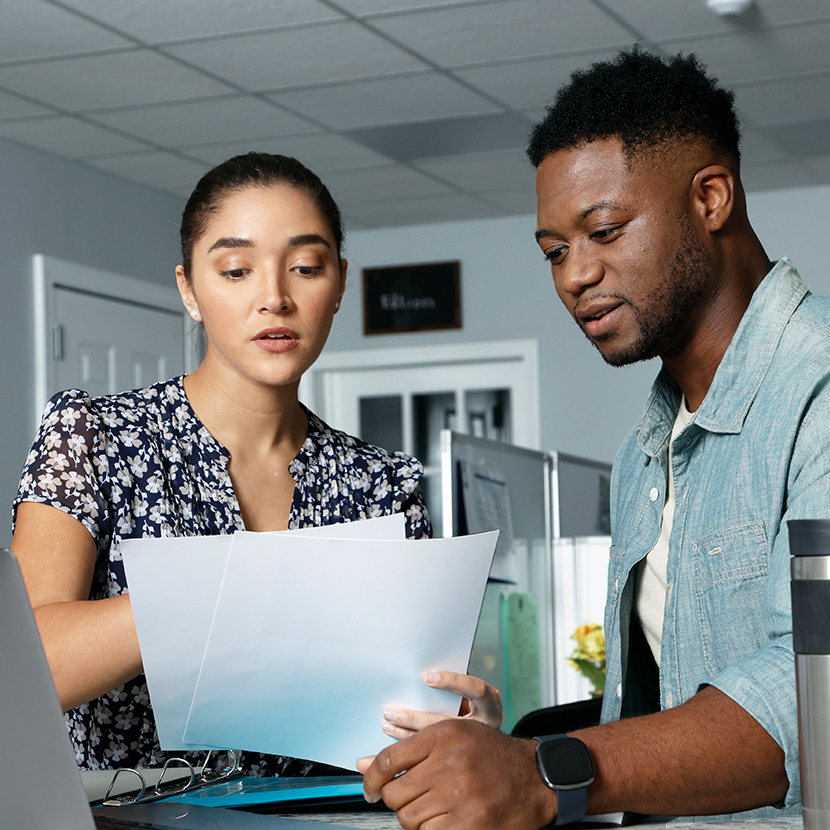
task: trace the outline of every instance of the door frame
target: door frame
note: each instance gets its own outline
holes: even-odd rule
[[[54,350],[53,337],[56,318],[55,288],[61,288],[97,296],[106,299],[130,303],[181,315],[184,350],[184,367],[186,373],[193,371],[199,362],[197,339],[189,334],[194,324],[183,305],[177,289],[143,280],[102,270],[41,254],[34,254],[32,276],[34,356],[34,410],[32,416],[36,428],[39,423],[54,379]]]
[[[443,365],[503,362],[516,363],[516,376],[523,389],[521,414],[519,418],[519,407],[513,404],[513,443],[519,443],[531,449],[539,449],[541,441],[539,370],[539,342],[534,339],[480,342],[478,343],[369,349],[323,353],[305,375],[300,386],[300,396],[322,419],[330,423],[336,423],[336,413],[330,411],[334,394],[333,379],[337,373],[390,368],[433,367],[437,370]]]

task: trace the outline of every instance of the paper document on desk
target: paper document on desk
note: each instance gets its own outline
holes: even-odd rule
[[[186,742],[298,757],[353,769],[356,761],[394,742],[381,731],[382,711],[391,704],[448,715],[458,714],[459,697],[427,687],[421,678],[429,668],[466,672],[479,612],[499,531],[472,536],[415,541],[361,541],[287,537],[278,544],[263,534],[235,534],[208,644],[184,737]]]
[[[133,614],[141,648],[144,671],[150,693],[161,748],[166,750],[207,749],[207,745],[185,743],[182,738],[209,637],[233,535],[198,537],[174,537],[124,540],[119,546],[125,569]],[[405,515],[397,514],[368,520],[266,534],[273,537],[293,535],[396,540],[405,540]]]

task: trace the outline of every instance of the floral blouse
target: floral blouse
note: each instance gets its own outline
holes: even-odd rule
[[[15,505],[27,500],[52,505],[82,522],[94,538],[98,550],[90,596],[93,600],[127,593],[118,543],[125,538],[230,534],[245,528],[227,467],[230,456],[199,421],[189,403],[180,377],[139,390],[94,398],[77,389],[59,393],[49,402],[23,471]],[[432,533],[420,490],[423,469],[418,461],[401,453],[391,453],[330,428],[310,412],[307,439],[288,469],[296,483],[288,527],[292,528],[332,524],[404,512],[408,538],[423,538]],[[67,713],[68,728],[81,769],[160,766],[168,757],[159,747],[145,678],[142,674],[118,688]],[[243,770],[252,775],[306,775],[320,767],[307,761],[244,752]],[[200,753],[185,754],[198,761]],[[226,763],[221,753],[217,765]]]

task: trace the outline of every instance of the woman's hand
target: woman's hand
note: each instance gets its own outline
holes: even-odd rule
[[[424,678],[425,683],[431,687],[451,692],[463,698],[457,719],[474,720],[495,728],[501,725],[503,715],[498,690],[479,678],[447,671],[429,671]],[[407,737],[431,724],[447,719],[445,716],[396,707],[388,707],[384,712],[383,731],[392,737],[399,739]]]

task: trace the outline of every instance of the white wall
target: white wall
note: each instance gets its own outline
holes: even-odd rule
[[[0,314],[0,430],[0,543],[6,544],[10,538],[10,508],[24,460],[33,436],[33,326],[31,284],[32,254],[41,253],[161,284],[174,285],[173,270],[178,261],[177,234],[183,200],[6,140],[0,140],[0,231],[2,307]]]
[[[830,263],[828,259],[830,236],[830,186],[823,186],[753,194],[747,197],[749,214],[756,231],[771,259],[777,259],[783,256],[789,257],[799,271],[802,278],[815,294],[830,295]]]
[[[498,219],[351,233],[348,238],[346,254],[350,261],[350,286],[327,349],[345,350],[501,340],[534,337],[540,341],[542,449],[564,451],[610,461],[623,437],[639,418],[643,403],[658,368],[656,361],[624,368],[610,368],[578,330],[554,293],[548,269],[534,240],[535,216]],[[361,302],[361,268],[457,259],[461,261],[463,328],[458,331],[366,336],[362,334]],[[830,237],[830,186],[751,194],[748,198],[749,215],[771,259],[789,255],[814,293],[830,294],[830,278],[825,241]]]
[[[657,367],[646,364],[622,368],[608,367],[570,318],[554,292],[548,267],[534,239],[535,216],[350,233],[346,253],[350,263],[349,288],[327,348],[340,350],[395,347],[537,338],[540,344],[542,449],[559,450],[610,462],[622,438],[638,418]],[[362,334],[360,270],[365,267],[460,259],[461,265],[463,329],[450,331],[366,336]]]

